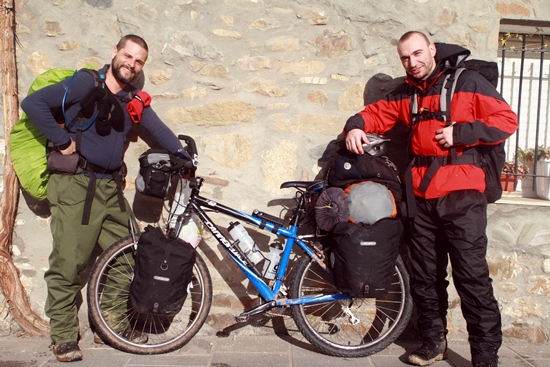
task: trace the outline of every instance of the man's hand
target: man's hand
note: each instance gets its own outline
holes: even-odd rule
[[[454,145],[453,144],[453,126],[455,123],[454,121],[451,125],[444,128],[438,129],[435,136],[436,141],[444,147],[449,148]]]
[[[71,141],[70,146],[63,150],[59,150],[62,155],[69,155],[75,152],[76,150],[76,144],[71,138]]]
[[[369,144],[369,142],[364,131],[360,129],[352,129],[347,133],[346,140],[346,148],[350,151],[357,154],[364,154],[364,151],[362,147],[363,143]]]

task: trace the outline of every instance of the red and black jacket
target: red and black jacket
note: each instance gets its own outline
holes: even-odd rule
[[[418,96],[418,107],[432,112],[439,111],[440,97],[443,81],[442,75],[452,71],[469,56],[470,52],[460,46],[440,43],[436,43],[436,55],[437,67],[427,80],[419,81],[409,76],[404,83],[399,86],[384,99],[369,105],[348,120],[344,129],[346,133],[352,129],[359,128],[367,132],[386,133],[397,124],[403,123],[411,129],[410,145],[409,149],[413,156],[450,156],[450,150],[441,146],[435,139],[436,131],[446,126],[446,122],[434,118],[420,121],[413,126],[411,116],[411,97],[415,89]],[[505,140],[517,130],[517,117],[508,104],[489,82],[477,72],[464,71],[458,80],[450,108],[451,122],[455,122],[453,132],[453,140],[457,155],[462,155],[467,150],[478,145],[495,145]],[[470,164],[441,166],[435,174],[425,192],[418,189],[420,183],[428,170],[428,166],[412,166],[412,181],[415,195],[429,199],[441,197],[453,191],[469,189],[485,192],[485,175],[481,167]]]

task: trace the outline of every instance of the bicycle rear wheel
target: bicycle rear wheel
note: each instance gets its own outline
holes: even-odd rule
[[[212,282],[206,265],[198,252],[193,270],[193,276],[188,288],[188,295],[180,312],[174,316],[155,316],[138,313],[133,309],[129,300],[129,288],[133,273],[133,268],[140,232],[134,241],[131,236],[124,237],[112,245],[101,254],[93,267],[89,278],[87,298],[90,317],[102,341],[122,351],[137,354],[155,354],[166,353],[181,348],[198,332],[206,320],[212,301]],[[140,334],[146,334],[139,342],[135,336]]]
[[[390,291],[386,296],[379,298],[354,298],[315,304],[291,306],[294,320],[299,330],[309,342],[326,354],[341,357],[364,357],[380,351],[390,345],[403,331],[407,325],[411,315],[413,306],[409,288],[409,277],[400,256],[397,261]],[[308,295],[334,294],[339,292],[330,276],[315,262],[305,255],[298,261],[290,285],[290,292],[291,298],[298,298]]]

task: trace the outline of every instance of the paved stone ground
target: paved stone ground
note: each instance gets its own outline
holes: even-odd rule
[[[92,332],[87,330],[80,343],[84,356],[84,360],[71,365],[83,367],[115,367],[175,366],[238,367],[305,366],[389,367],[409,366],[406,362],[407,355],[419,346],[418,342],[404,336],[383,351],[368,357],[356,359],[329,357],[318,352],[297,332],[279,334],[275,332],[256,335],[245,335],[246,331],[231,332],[222,337],[212,333],[201,332],[180,350],[162,355],[134,355],[121,352],[107,346],[94,344],[92,338]],[[0,337],[0,367],[36,367],[59,366],[49,347],[50,339],[12,336]],[[550,348],[548,344],[532,344],[506,340],[500,352],[499,367],[550,367]],[[470,367],[469,345],[463,340],[449,340],[448,360],[433,363],[432,367]]]

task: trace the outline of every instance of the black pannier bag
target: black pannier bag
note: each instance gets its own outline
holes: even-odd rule
[[[336,285],[340,291],[352,297],[369,298],[375,298],[382,297],[388,293],[395,270],[395,266],[399,252],[399,242],[403,227],[401,221],[395,218],[383,218],[371,225],[360,223],[337,223],[331,233],[335,243],[331,248],[330,261]]]
[[[159,227],[147,226],[138,241],[137,252],[134,274],[130,287],[130,299],[133,307],[137,312],[154,315],[171,316],[176,315],[181,309],[187,295],[187,287],[191,280],[196,257],[196,250],[188,243],[178,238],[174,239],[167,238]]]

